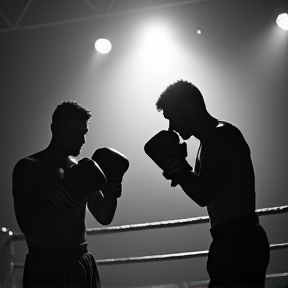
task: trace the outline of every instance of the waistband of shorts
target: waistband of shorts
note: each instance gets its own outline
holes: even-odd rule
[[[87,242],[74,246],[54,247],[34,247],[28,246],[28,253],[27,257],[32,260],[41,261],[45,261],[66,260],[71,260],[80,258],[80,257],[86,253],[88,253],[88,247]]]
[[[242,216],[236,218],[220,224],[210,229],[210,232],[213,238],[224,237],[229,234],[234,233],[241,233],[244,231],[246,231],[255,227],[255,224],[259,224],[259,217],[255,212],[253,213]]]

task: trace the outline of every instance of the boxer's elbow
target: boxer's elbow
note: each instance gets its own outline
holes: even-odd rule
[[[205,207],[209,206],[212,202],[213,201],[209,198],[204,198],[200,200],[197,201],[199,202],[195,202],[201,207]]]
[[[110,214],[102,213],[103,214],[99,213],[98,213],[95,218],[101,225],[106,226],[111,224],[114,218],[114,212],[113,214],[109,213]]]
[[[184,192],[197,204],[201,207],[205,207],[209,205],[212,201],[212,195],[210,190],[201,178],[196,175],[192,172],[188,172],[183,175],[179,181],[179,183]]]

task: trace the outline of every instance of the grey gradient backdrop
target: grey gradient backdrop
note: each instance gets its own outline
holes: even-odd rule
[[[0,171],[0,226],[8,227],[15,232],[20,232],[14,215],[11,188],[11,176],[13,167],[19,159],[47,147],[51,137],[50,126],[52,113],[59,102],[66,100],[75,100],[91,109],[93,115],[86,144],[79,157],[90,157],[96,148],[105,146],[114,147],[126,155],[130,161],[130,167],[124,178],[123,191],[112,226],[119,225],[187,218],[207,214],[206,209],[199,207],[178,188],[171,188],[159,169],[144,153],[143,146],[157,131],[167,128],[168,123],[155,108],[155,102],[159,94],[171,83],[179,79],[191,81],[202,91],[209,111],[214,117],[231,122],[241,130],[250,146],[256,175],[257,208],[288,205],[287,185],[288,141],[286,135],[288,130],[287,111],[288,33],[276,27],[273,18],[274,1],[262,0],[219,0],[176,7],[41,29],[0,33],[1,152]],[[208,249],[211,240],[208,223],[200,225],[95,236],[88,237],[90,249],[98,259],[182,252]],[[206,257],[202,258],[98,267],[104,286],[127,286],[200,280],[208,277],[205,269]],[[165,23],[170,31],[171,47],[150,59],[143,49],[141,33],[147,23],[156,22]],[[288,242],[287,214],[261,217],[261,222],[266,230],[271,243]],[[287,250],[272,252],[268,273],[288,272]],[[96,53],[92,47],[96,38],[106,36],[113,42],[113,49],[110,54],[102,56]],[[15,262],[23,262],[27,250],[24,242],[16,242],[15,247]],[[193,166],[199,142],[191,138],[188,142],[188,160]],[[101,226],[88,213],[86,222],[88,228]],[[202,35],[195,34],[198,28],[202,29]]]

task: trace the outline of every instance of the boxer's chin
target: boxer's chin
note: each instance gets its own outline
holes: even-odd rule
[[[81,150],[81,146],[80,148],[77,148],[71,149],[69,154],[72,156],[76,157],[80,154]]]

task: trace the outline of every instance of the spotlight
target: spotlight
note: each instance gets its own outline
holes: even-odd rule
[[[1,231],[2,229],[2,233],[3,231],[4,233],[8,231],[9,230],[5,227],[2,227]]]
[[[112,48],[112,44],[111,43],[108,39],[102,38],[98,39],[95,43],[95,48],[98,52],[102,54],[106,54],[109,53]]]
[[[281,28],[288,31],[288,13],[282,13],[278,15],[276,21],[277,25]]]
[[[288,1],[286,0],[280,0],[278,6],[276,10],[276,22],[279,27],[287,31],[288,31]]]

